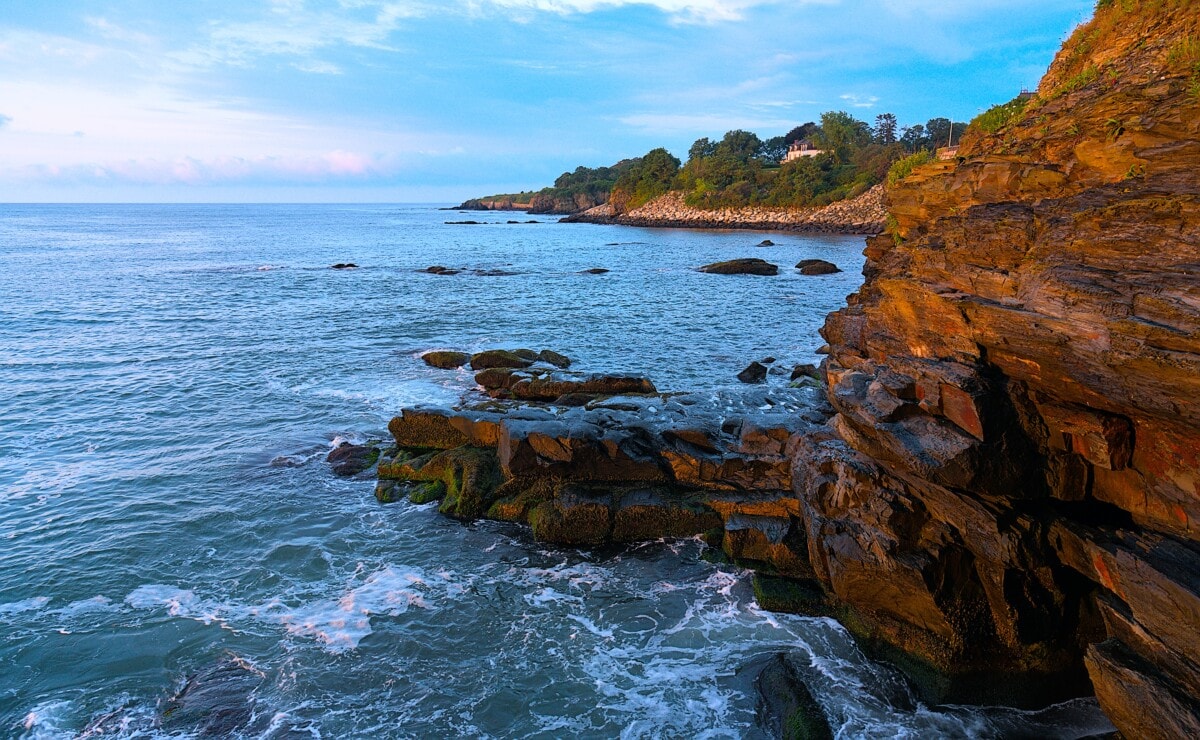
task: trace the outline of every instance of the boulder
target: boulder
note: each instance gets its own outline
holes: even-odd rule
[[[543,349],[537,356],[538,360],[555,366],[564,369],[569,367],[572,363],[571,359],[566,356],[551,350]]]
[[[526,368],[533,364],[536,358],[536,354],[532,357],[524,356],[520,350],[515,351],[499,349],[493,349],[471,355],[470,362],[472,369],[479,370],[498,368]]]
[[[421,354],[421,359],[429,366],[441,369],[455,369],[461,367],[469,362],[472,357],[468,354],[463,352],[440,350],[435,350]]]
[[[332,472],[336,475],[343,477],[348,477],[356,475],[368,469],[375,464],[381,453],[375,444],[356,445],[348,442],[344,442],[329,452],[326,459],[331,465]]]
[[[740,274],[771,276],[778,274],[778,266],[757,258],[742,258],[733,260],[712,263],[699,268],[701,272],[715,274],[723,274],[727,275]]]
[[[439,265],[434,265],[421,270],[426,273],[438,275],[454,275],[462,271]]]
[[[772,240],[768,239],[764,239],[764,240],[760,242],[757,246],[762,247],[766,247],[775,246],[775,244]]]
[[[353,269],[358,267],[358,265],[354,263],[337,263],[333,265],[332,264],[331,269],[343,270],[344,269]]]
[[[805,377],[823,381],[823,376],[818,367],[812,364],[797,364],[793,369],[790,376],[791,381],[798,380]]]
[[[763,382],[767,379],[768,368],[760,362],[753,362],[742,371],[738,373],[737,377],[741,382],[750,384]]]
[[[755,686],[759,694],[760,716],[764,719],[769,736],[791,740],[830,740],[834,737],[832,729],[822,707],[813,696],[802,676],[800,669],[787,654],[777,654],[770,659],[755,680]]]
[[[802,275],[820,275],[837,273],[842,271],[834,264],[825,260],[815,259],[805,259],[797,263],[796,267]]]

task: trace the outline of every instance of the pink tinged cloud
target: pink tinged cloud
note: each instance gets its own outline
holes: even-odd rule
[[[223,155],[206,158],[182,157],[168,160],[153,158],[62,166],[56,165],[40,165],[26,168],[24,173],[29,179],[45,181],[102,182],[150,185],[178,185],[197,186],[246,182],[269,182],[295,184],[341,182],[388,176],[398,173],[400,163],[395,155],[368,155],[339,149],[323,154],[244,157]]]

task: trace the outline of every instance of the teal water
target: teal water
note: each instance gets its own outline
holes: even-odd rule
[[[755,248],[763,234],[648,230],[553,223],[449,227],[444,220],[506,221],[508,215],[447,213],[425,206],[0,206],[0,737],[74,737],[95,721],[125,737],[191,736],[195,730],[158,724],[163,703],[191,676],[233,655],[257,671],[253,718],[242,734],[252,737],[762,737],[753,682],[756,670],[775,652],[793,652],[813,668],[812,690],[843,737],[1079,737],[1108,727],[1090,701],[1073,702],[1044,712],[914,705],[890,669],[866,661],[835,622],[761,612],[744,571],[706,561],[698,541],[666,542],[601,553],[540,547],[518,526],[450,522],[428,507],[374,502],[371,479],[335,479],[322,459],[336,440],[383,436],[387,420],[407,403],[451,403],[471,384],[468,374],[427,369],[415,356],[430,348],[545,347],[567,353],[586,369],[647,373],[664,390],[718,391],[738,387],[733,375],[750,361],[770,354],[787,363],[814,361],[819,325],[860,283],[861,239],[771,235],[778,247]],[[846,271],[835,276],[756,278],[703,275],[692,269],[708,261],[758,255],[787,268],[803,257],[830,258]],[[468,269],[455,277],[418,273],[433,263]],[[604,276],[578,274],[591,266],[612,269]],[[355,262],[360,270],[330,270],[336,262]],[[515,272],[485,277],[470,270]]]

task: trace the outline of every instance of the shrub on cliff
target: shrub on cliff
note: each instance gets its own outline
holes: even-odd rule
[[[902,180],[912,173],[914,169],[920,166],[934,161],[934,156],[929,150],[923,150],[899,160],[892,164],[887,173],[887,183],[889,186],[894,185]]]

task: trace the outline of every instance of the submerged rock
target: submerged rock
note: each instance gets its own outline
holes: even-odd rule
[[[772,276],[778,274],[778,267],[761,259],[755,258],[742,258],[733,260],[712,263],[699,268],[701,272],[726,275],[741,274]]]
[[[581,274],[591,274],[595,275],[604,274],[610,272],[610,270],[606,268],[590,268],[585,270],[581,271]]]
[[[229,656],[218,663],[191,676],[183,687],[164,704],[161,714],[163,729],[173,733],[182,733],[202,737],[229,737],[248,729],[255,718],[256,701],[254,694],[264,679],[264,674],[246,661],[235,656]]]
[[[373,444],[356,445],[348,442],[344,442],[327,454],[326,460],[330,463],[332,471],[335,475],[346,477],[354,476],[370,468],[379,458],[380,453],[377,445]]]
[[[823,709],[813,696],[793,660],[787,654],[777,654],[771,658],[755,680],[755,686],[758,691],[760,720],[771,735],[788,740],[833,740],[834,734]]]
[[[842,271],[834,264],[825,260],[815,259],[805,259],[797,263],[796,267],[802,275],[820,275],[838,273]]]
[[[333,265],[332,264],[331,269],[343,270],[344,269],[353,269],[358,268],[358,265],[354,263],[337,263]]]
[[[460,270],[439,265],[435,265],[426,268],[421,272],[438,275],[453,275],[458,274]]]
[[[769,239],[765,239],[755,246],[766,247],[775,246],[775,243]]]

